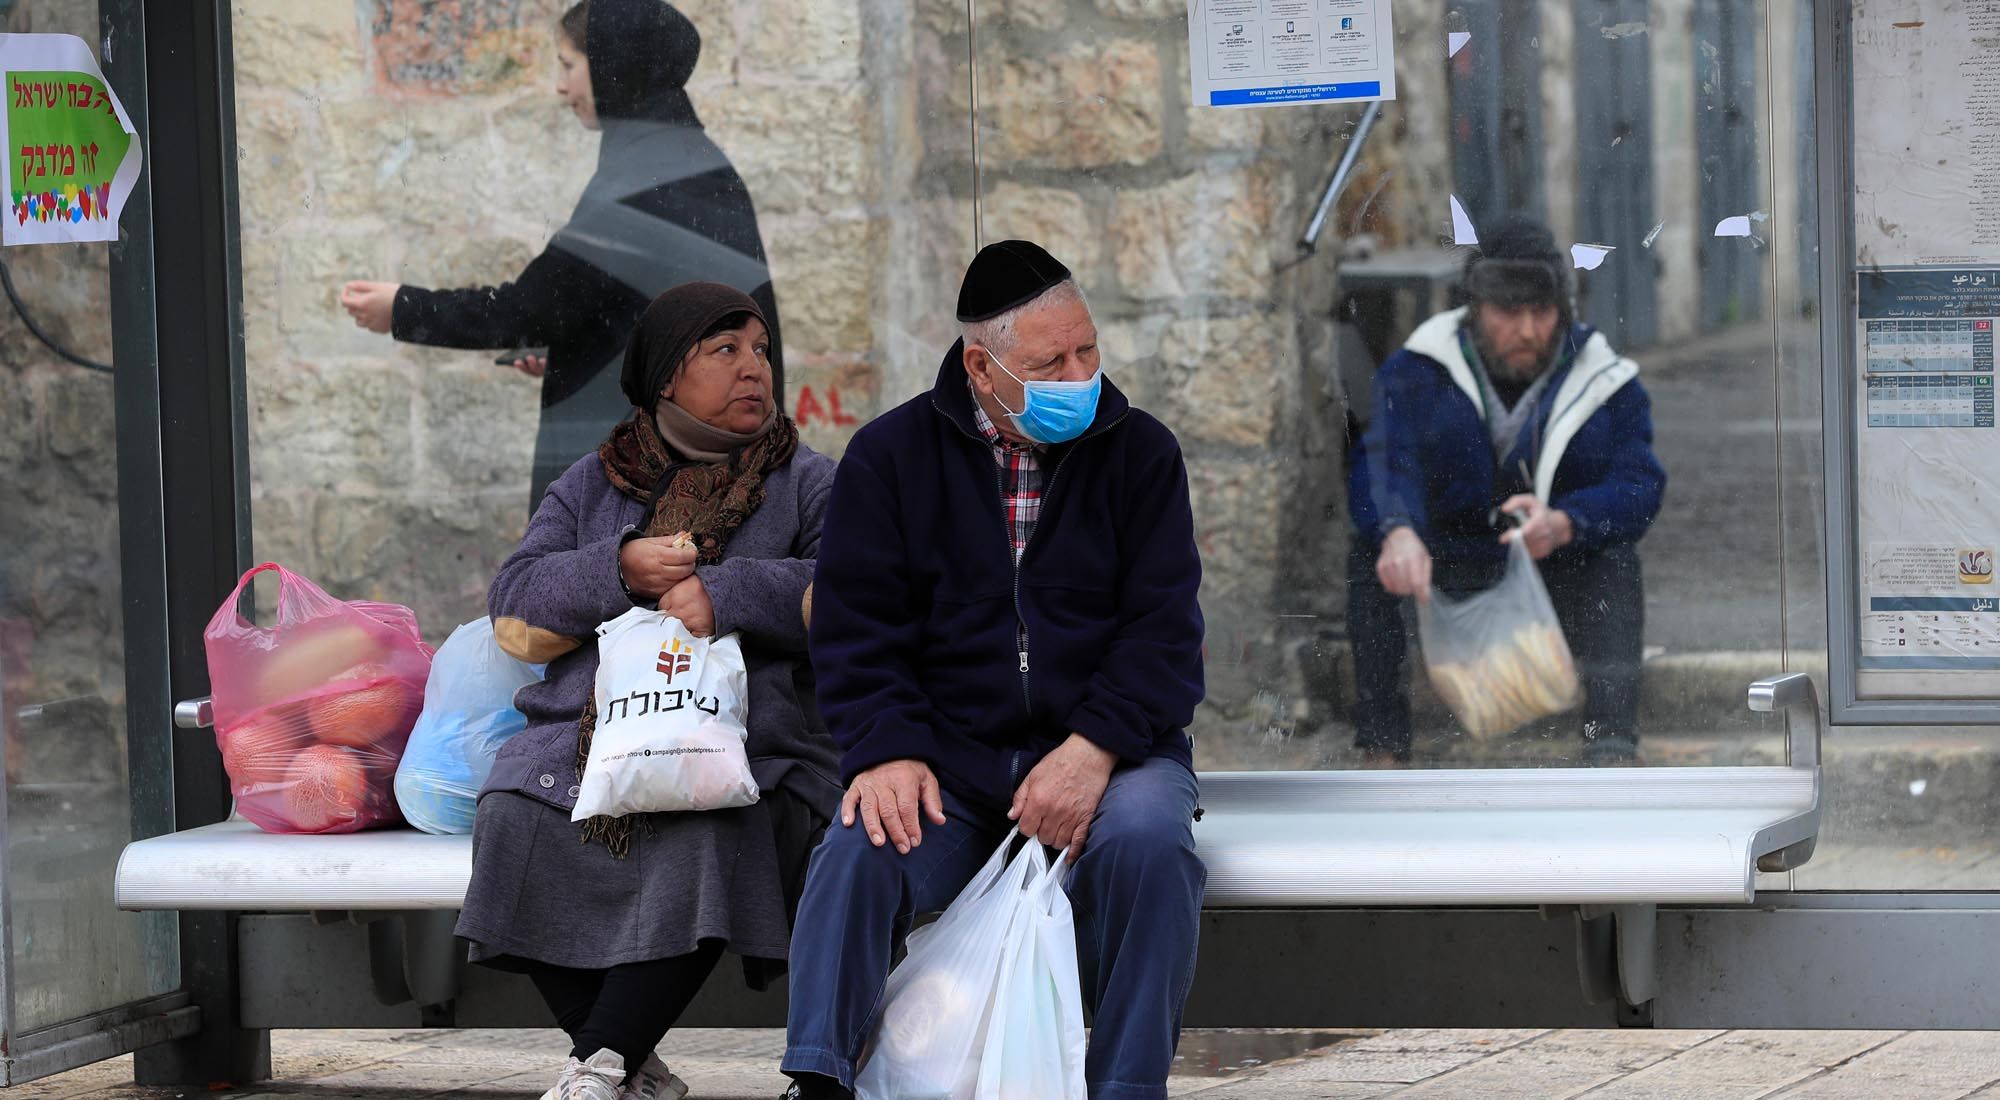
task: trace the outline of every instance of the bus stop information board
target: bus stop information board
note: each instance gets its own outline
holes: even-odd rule
[[[2000,585],[1994,577],[2000,539],[2000,435],[1994,427],[1994,334],[2000,322],[2000,88],[1988,78],[1989,61],[2000,47],[2000,0],[1856,0],[1852,25],[1854,133],[1853,373],[1854,401],[1852,581],[1856,586],[1851,638],[1856,700],[2000,703]]]
[[[1251,107],[1289,104],[1391,100],[1395,99],[1394,42],[1390,0],[1191,0],[1188,16],[1190,78],[1193,104],[1217,107]]]
[[[2000,319],[2000,267],[1986,269],[1883,270],[1859,273],[1856,346],[1861,375],[1857,392],[1861,606],[1859,672],[1983,672],[1976,681],[2000,683],[2000,591],[1995,586],[1995,552],[2000,549],[2000,506],[1990,462],[2000,440],[1994,429],[1994,330]],[[1918,686],[1927,678],[1902,677],[1905,689]]]
[[[119,216],[138,179],[141,156],[131,121],[107,84],[88,45],[75,36],[50,34],[0,34],[0,76],[4,76],[8,107],[0,116],[0,145],[4,145],[6,209],[0,224],[0,242],[11,245],[117,240]]]

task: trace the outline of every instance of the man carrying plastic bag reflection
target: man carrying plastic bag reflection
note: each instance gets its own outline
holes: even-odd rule
[[[1067,268],[1035,244],[1006,240],[983,249],[968,269],[957,307],[965,336],[946,354],[935,387],[857,432],[836,476],[816,573],[811,645],[822,711],[843,755],[844,811],[814,855],[792,945],[788,1047],[783,1064],[799,1098],[850,1097],[897,943],[917,913],[942,909],[972,878],[1014,822],[1023,833],[1076,856],[1066,884],[1074,918],[1083,998],[1097,1013],[1085,1069],[1090,1097],[1163,1098],[1194,958],[1205,871],[1192,846],[1196,788],[1186,727],[1202,694],[1200,575],[1184,463],[1173,435],[1102,376],[1093,318]]]
[[[1546,227],[1516,218],[1485,234],[1465,273],[1464,290],[1470,305],[1429,318],[1379,370],[1370,425],[1349,457],[1349,501],[1355,532],[1348,563],[1349,629],[1355,651],[1357,744],[1376,764],[1410,760],[1410,714],[1402,683],[1408,633],[1397,596],[1427,600],[1432,588],[1454,595],[1490,588],[1504,575],[1508,543],[1520,539],[1539,566],[1584,684],[1583,759],[1591,763],[1635,763],[1644,601],[1637,545],[1659,512],[1667,476],[1653,451],[1650,403],[1634,362],[1617,354],[1603,334],[1573,319],[1568,267]],[[1517,529],[1502,531],[1509,513],[1525,519]]]

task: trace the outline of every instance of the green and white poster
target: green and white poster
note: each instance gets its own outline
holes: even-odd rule
[[[4,74],[8,105],[0,129],[0,145],[5,147],[7,211],[0,225],[0,244],[13,245],[117,240],[119,216],[138,179],[142,154],[131,121],[107,84],[89,46],[76,36],[53,34],[0,34],[0,74]]]

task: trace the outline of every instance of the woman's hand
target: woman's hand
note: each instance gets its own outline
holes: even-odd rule
[[[674,587],[693,576],[698,552],[690,545],[675,545],[680,541],[677,536],[633,539],[620,548],[619,560],[621,576],[626,587],[633,595],[649,601],[661,600]]]
[[[1533,560],[1540,561],[1556,550],[1570,543],[1574,537],[1573,524],[1566,512],[1549,507],[1537,497],[1529,494],[1520,494],[1507,499],[1500,508],[1504,513],[1525,513],[1525,519],[1520,527],[1505,532],[1501,538],[1503,544],[1519,539],[1524,540]]]
[[[659,610],[680,620],[694,636],[700,638],[713,636],[715,627],[713,605],[699,576],[691,576],[672,587],[659,601]]]
[[[375,333],[386,334],[391,332],[394,302],[400,287],[397,283],[357,280],[345,284],[340,293],[340,303],[359,327]]]

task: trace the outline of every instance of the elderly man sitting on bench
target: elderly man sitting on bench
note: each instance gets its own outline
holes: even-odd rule
[[[1202,694],[1200,578],[1184,463],[1174,435],[1103,379],[1093,317],[1068,269],[1036,244],[1006,240],[983,249],[969,267],[958,302],[964,337],[946,355],[935,387],[859,430],[837,473],[816,571],[811,647],[823,713],[843,755],[843,813],[814,855],[792,944],[789,1045],[783,1063],[796,1098],[848,1097],[895,948],[914,915],[946,906],[1013,826],[1068,854],[1084,996],[1097,1015],[1085,1069],[1091,1097],[1163,1098],[1192,972],[1205,873],[1191,838],[1197,791],[1186,727]]]

